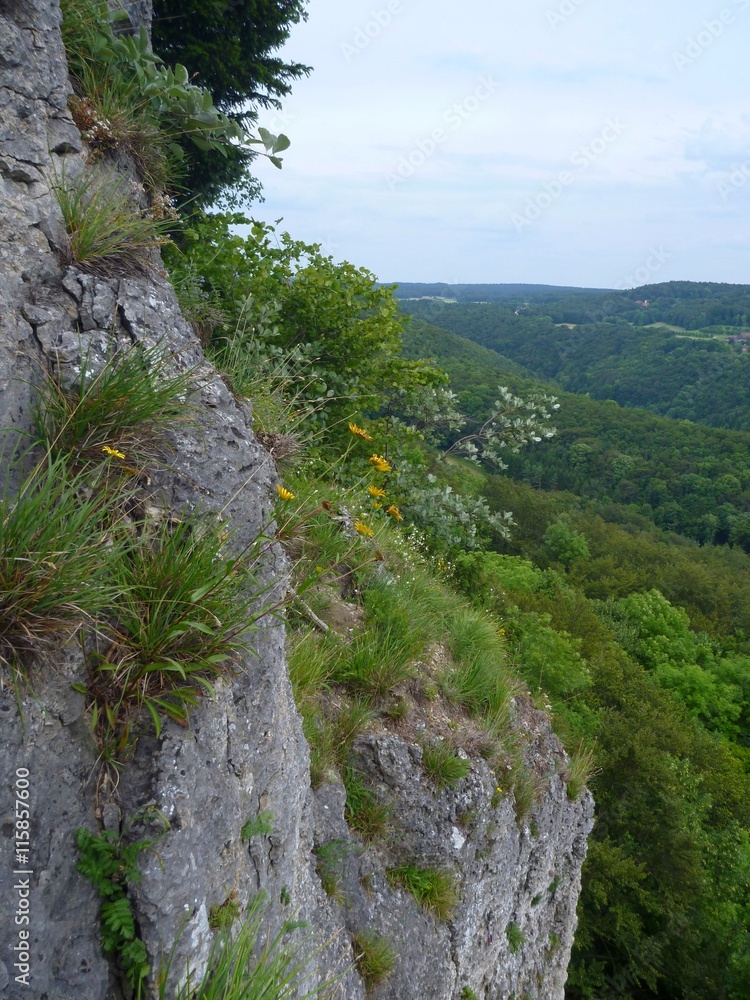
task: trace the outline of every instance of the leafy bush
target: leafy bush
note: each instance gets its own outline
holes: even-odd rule
[[[184,158],[183,142],[191,143],[199,149],[224,152],[238,144],[247,149],[260,144],[275,166],[282,166],[278,154],[290,146],[286,136],[273,136],[262,128],[257,139],[249,135],[238,121],[215,108],[210,92],[190,82],[190,75],[184,66],[167,67],[159,56],[152,52],[147,31],[143,25],[133,35],[113,31],[113,25],[128,17],[122,10],[110,11],[104,0],[63,0],[63,40],[78,91],[91,105],[98,128],[115,145],[135,153],[136,164],[147,164],[143,179],[150,182],[159,179],[148,166],[155,156],[165,161],[167,154],[178,161]],[[130,131],[120,132],[111,118],[107,118],[100,97],[101,93],[113,95],[115,103],[128,109],[134,124]],[[165,153],[149,153],[146,144],[162,145]],[[139,142],[133,150],[135,137]]]

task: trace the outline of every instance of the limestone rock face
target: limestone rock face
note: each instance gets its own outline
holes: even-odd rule
[[[143,735],[116,788],[102,781],[82,696],[71,685],[84,681],[83,655],[72,641],[36,665],[37,683],[19,707],[9,687],[0,690],[0,895],[6,915],[0,922],[0,996],[38,1000],[114,1000],[124,995],[114,968],[101,951],[98,898],[91,884],[76,871],[75,829],[104,827],[136,837],[156,835],[143,807],[156,808],[171,824],[150,853],[141,854],[142,882],[131,889],[134,912],[155,973],[171,959],[166,995],[171,998],[189,970],[200,976],[212,942],[211,911],[232,898],[243,908],[261,889],[268,897],[266,920],[272,935],[291,915],[309,922],[316,955],[313,980],[339,973],[334,993],[349,1000],[365,997],[365,985],[353,967],[352,935],[368,928],[390,939],[399,961],[374,997],[457,1000],[465,986],[487,1000],[526,995],[543,1000],[562,999],[592,804],[589,795],[570,803],[556,771],[562,753],[544,718],[534,716],[536,765],[547,775],[547,792],[520,826],[507,795],[492,803],[497,780],[480,761],[456,789],[437,792],[423,776],[419,748],[391,732],[366,737],[357,743],[358,764],[399,820],[386,847],[367,847],[346,828],[343,787],[335,780],[312,792],[309,777],[309,756],[286,670],[283,620],[268,616],[238,675],[192,713],[189,729],[168,723],[159,737]],[[72,378],[83,361],[102,364],[118,344],[162,344],[176,369],[196,369],[201,381],[190,420],[171,431],[169,456],[152,486],[164,509],[220,511],[242,545],[270,527],[275,472],[272,460],[253,436],[250,406],[235,399],[204,357],[165,276],[101,279],[60,264],[62,221],[51,189],[56,177],[82,168],[82,142],[65,105],[70,92],[56,0],[0,0],[0,428],[0,472],[31,426],[35,384],[50,363]],[[450,868],[458,878],[459,902],[449,921],[438,921],[384,875],[407,853],[427,865]],[[18,768],[29,769],[31,826],[30,874],[14,874],[15,777]],[[315,847],[341,841],[341,897],[326,897],[316,870]],[[270,601],[284,595],[286,568],[283,553],[269,542],[260,576]],[[29,927],[30,985],[15,981],[19,928]],[[29,924],[14,922],[19,880],[29,881]],[[263,813],[273,816],[260,832],[242,838],[243,826]],[[133,23],[149,23],[150,3],[131,3]]]

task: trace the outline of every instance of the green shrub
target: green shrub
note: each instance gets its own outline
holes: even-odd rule
[[[395,966],[396,962],[396,956],[392,947],[386,938],[372,932],[365,932],[354,933],[352,940],[355,964],[359,974],[364,981],[368,991],[388,976]]]
[[[453,787],[471,772],[471,761],[459,756],[450,745],[440,742],[424,745],[422,763],[427,774],[438,788]]]
[[[386,873],[388,880],[392,886],[399,885],[411,893],[419,905],[431,912],[440,920],[446,920],[459,901],[455,877],[446,869],[422,868],[412,864],[406,864],[389,869]]]

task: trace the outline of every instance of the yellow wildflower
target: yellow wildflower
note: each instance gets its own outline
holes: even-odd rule
[[[386,492],[385,490],[372,485],[367,487],[367,490],[370,495],[376,498],[381,498],[386,496]]]
[[[386,510],[386,514],[392,516],[395,520],[399,521],[403,521],[403,517],[399,509],[395,505],[391,505]]]
[[[377,471],[385,473],[393,470],[391,466],[384,457],[376,455],[372,455],[369,460],[371,464],[375,467]]]
[[[110,456],[120,459],[125,459],[125,454],[120,451],[107,446],[103,446],[101,450]]]
[[[356,531],[360,534],[365,537],[372,537],[374,534],[374,530],[361,520],[356,520],[354,526]]]
[[[498,793],[502,793],[503,791],[503,789],[497,785],[496,790]]]
[[[374,439],[362,428],[361,428],[354,423],[349,423],[348,426],[351,433],[365,441],[371,441]]]
[[[373,502],[371,506],[375,509],[381,509],[383,505],[379,502]]]
[[[277,484],[276,487],[279,496],[282,500],[286,501],[291,500],[295,498],[295,494],[291,492],[283,487]]]

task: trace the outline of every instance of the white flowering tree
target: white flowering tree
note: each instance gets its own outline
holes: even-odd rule
[[[481,423],[477,422],[473,430],[457,439],[442,455],[443,459],[452,454],[465,456],[475,461],[486,461],[501,469],[508,468],[501,456],[503,451],[517,453],[525,444],[538,443],[555,435],[557,430],[549,424],[553,414],[559,407],[555,397],[534,393],[523,399],[514,395],[506,386],[499,386],[500,399],[496,400],[488,417]]]

